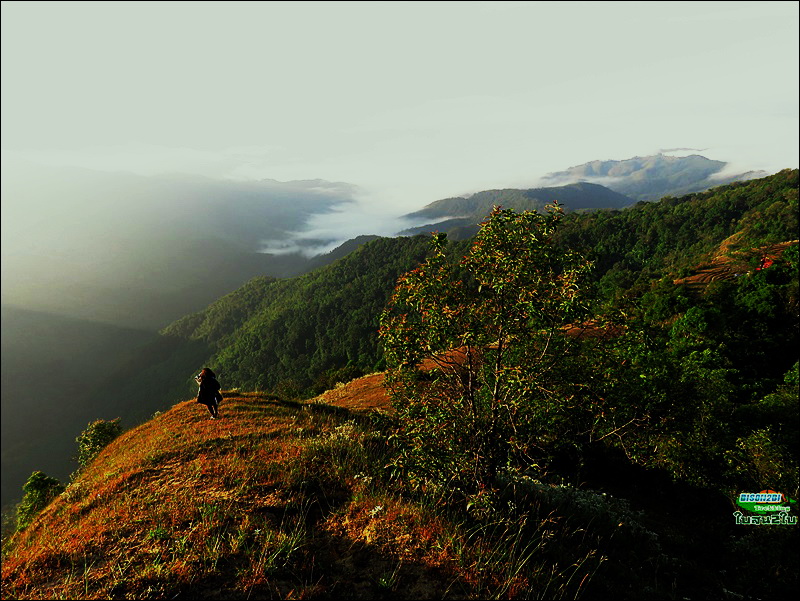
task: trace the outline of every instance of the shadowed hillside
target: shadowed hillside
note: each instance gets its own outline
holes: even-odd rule
[[[2,442],[2,505],[20,498],[22,485],[34,469],[42,470],[62,480],[77,466],[71,461],[75,437],[87,423],[98,416],[90,398],[97,380],[107,373],[131,370],[131,350],[151,339],[154,334],[141,330],[3,306],[2,311]]]

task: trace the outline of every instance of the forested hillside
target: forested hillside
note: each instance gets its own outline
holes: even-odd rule
[[[166,337],[209,345],[207,361],[219,370],[228,386],[278,391],[291,395],[311,394],[330,381],[344,378],[328,372],[350,367],[349,376],[379,368],[382,360],[377,338],[377,318],[398,276],[421,260],[429,248],[426,236],[408,238],[382,239],[370,243],[332,265],[290,280],[257,279],[199,312],[174,323],[161,333]],[[585,250],[594,263],[591,278],[597,285],[594,293],[598,301],[612,302],[616,299],[639,299],[638,304],[650,314],[664,319],[688,307],[684,292],[671,281],[711,258],[725,240],[738,233],[735,245],[728,248],[729,252],[797,238],[797,171],[785,171],[767,178],[726,186],[680,198],[666,198],[657,203],[641,203],[628,209],[568,215],[559,237],[563,245]],[[448,253],[465,252],[469,242],[451,243]]]
[[[207,360],[219,371],[227,385],[248,389],[273,390],[291,396],[307,393],[310,387],[328,386],[331,377],[345,378],[381,367],[377,338],[378,317],[398,277],[421,260],[428,249],[428,238],[420,237],[374,240],[326,268],[289,280],[256,278],[239,290],[221,299],[202,312],[186,317],[163,330],[162,336],[205,342],[215,354]],[[345,376],[326,373],[348,368]]]
[[[726,252],[751,249],[778,242],[798,239],[797,195],[798,170],[785,170],[770,177],[727,185],[678,198],[666,197],[655,203],[641,202],[624,211],[608,211],[569,216],[563,232],[563,243],[571,247],[588,249],[595,264],[594,274],[607,296],[619,295],[639,283],[638,292],[645,291],[653,280],[685,274],[700,263],[710,260],[722,244],[735,234],[739,235]]]

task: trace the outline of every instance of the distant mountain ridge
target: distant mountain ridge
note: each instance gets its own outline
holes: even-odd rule
[[[477,232],[479,223],[483,221],[495,205],[520,211],[530,210],[541,211],[549,204],[557,201],[570,211],[610,209],[621,209],[634,203],[632,199],[601,185],[584,182],[580,182],[562,186],[525,189],[507,189],[482,191],[466,197],[455,197],[438,200],[415,212],[404,216],[408,221],[432,220],[428,224],[407,229],[401,233],[408,235],[412,234],[427,233],[434,229],[447,232],[452,238],[461,239],[469,237]]]
[[[468,196],[445,198],[429,204],[422,209],[405,215],[404,219],[412,223],[425,223],[404,229],[400,235],[410,235],[438,231],[445,232],[453,239],[464,239],[476,234],[478,227],[495,205],[518,210],[543,210],[545,206],[556,200],[569,211],[621,209],[642,201],[656,201],[666,196],[682,196],[738,181],[765,177],[768,173],[761,171],[750,171],[724,176],[728,163],[696,155],[679,157],[659,154],[620,160],[596,160],[543,176],[540,182],[546,186],[527,189],[502,189],[482,191]]]
[[[678,157],[659,153],[659,154],[620,160],[597,160],[574,166],[562,171],[549,173],[542,178],[542,183],[554,185],[582,182],[595,182],[632,198],[636,201],[654,201],[666,196],[678,196],[704,190],[736,181],[741,181],[767,176],[765,171],[749,171],[728,175],[722,174],[728,163],[722,161],[712,160],[700,155],[693,155]]]

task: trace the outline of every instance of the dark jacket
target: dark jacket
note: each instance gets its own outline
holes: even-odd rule
[[[213,405],[218,404],[220,395],[218,394],[221,387],[217,379],[212,376],[204,376],[200,382],[197,398],[197,402],[207,405]]]

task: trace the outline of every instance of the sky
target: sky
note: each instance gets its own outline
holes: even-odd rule
[[[19,158],[42,164],[151,175],[181,172],[225,179],[328,180],[355,184],[365,211],[411,211],[437,199],[498,187],[532,187],[542,175],[593,160],[622,159],[675,149],[729,162],[735,169],[775,171],[798,166],[800,44],[798,2],[28,2],[2,1],[2,151],[4,159]]]

